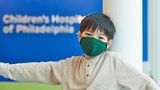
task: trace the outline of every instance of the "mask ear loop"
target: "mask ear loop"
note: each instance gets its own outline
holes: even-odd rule
[[[80,31],[75,34],[77,35],[82,34],[80,32]]]
[[[77,34],[76,32],[76,35],[82,35],[80,32],[80,30]]]

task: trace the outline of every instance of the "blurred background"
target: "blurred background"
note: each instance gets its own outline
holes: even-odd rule
[[[111,18],[115,25],[117,32],[114,39],[111,47],[109,50],[119,53],[124,57],[124,60],[133,65],[138,69],[142,71],[148,75],[155,80],[160,87],[160,40],[160,33],[159,29],[160,17],[160,0],[120,0],[122,1],[114,0],[82,0],[78,1],[72,0],[48,0],[44,1],[36,0],[1,0],[0,3],[0,41],[0,62],[11,63],[35,62],[48,61],[58,61],[67,58],[67,57],[83,55],[76,33],[79,31],[79,25],[81,21],[86,15],[97,12],[102,12],[106,14]],[[15,89],[20,88],[27,87],[31,90],[29,86],[33,85],[33,84],[19,83],[13,86],[8,87],[7,86],[16,82],[9,79],[4,78],[0,76],[0,87],[4,90],[10,90],[16,87]],[[39,87],[37,90],[47,90],[51,90],[54,88],[47,86],[34,84],[33,89],[36,90],[35,88]],[[61,90],[60,86],[53,86],[57,88]]]

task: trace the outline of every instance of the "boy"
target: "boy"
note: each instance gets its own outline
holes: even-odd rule
[[[85,54],[84,56],[73,56],[70,58],[65,59],[67,60],[61,60],[58,62],[49,62],[31,63],[19,64],[15,64],[9,65],[11,64],[0,63],[0,75],[4,76],[4,77],[19,81],[32,82],[50,84],[58,84],[62,85],[63,90],[121,90],[122,87],[126,87],[130,90],[160,90],[159,88],[153,80],[143,73],[137,70],[132,66],[124,62],[122,58],[117,54],[116,53],[107,51],[107,49],[111,46],[112,40],[116,31],[114,25],[110,19],[109,17],[102,13],[95,13],[87,16],[83,19],[80,25],[80,30],[78,34],[78,38],[80,42],[81,47]]]

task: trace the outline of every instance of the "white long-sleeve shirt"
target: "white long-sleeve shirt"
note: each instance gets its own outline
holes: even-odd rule
[[[0,63],[0,75],[4,76],[4,77],[12,79],[17,81],[41,83],[58,85],[56,84],[62,85],[63,90],[121,90],[121,87],[125,87],[129,89],[130,90],[160,90],[158,86],[150,77],[143,73],[143,72],[139,71],[131,65],[124,62],[122,58],[117,54],[113,52],[106,51],[99,55],[93,58],[88,60],[83,57],[84,56],[79,56],[68,58],[65,60],[61,60],[58,62],[44,62],[36,63],[38,62],[33,63],[29,63],[11,64]]]

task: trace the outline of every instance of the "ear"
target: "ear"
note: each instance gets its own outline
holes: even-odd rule
[[[111,46],[112,42],[112,39],[111,39],[106,43],[108,44],[107,49]]]
[[[82,33],[81,35],[80,31],[76,34],[78,34],[78,41],[79,39],[79,42],[82,37]]]

